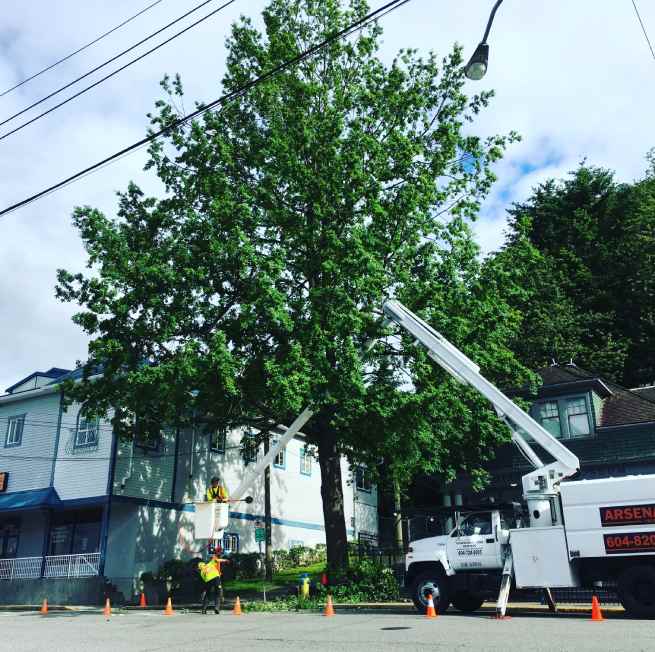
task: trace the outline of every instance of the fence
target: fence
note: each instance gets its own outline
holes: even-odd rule
[[[73,578],[90,577],[99,575],[100,553],[96,553],[19,558],[5,559],[0,559],[0,580],[36,579],[41,577],[50,578]]]
[[[41,577],[43,557],[26,557],[22,558],[0,559],[0,580],[29,579]]]

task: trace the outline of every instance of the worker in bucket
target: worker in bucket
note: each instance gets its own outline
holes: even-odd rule
[[[211,483],[206,492],[206,500],[209,502],[216,502],[225,503],[229,502],[229,495],[226,487],[220,483],[219,477],[215,476],[211,479]]]
[[[221,547],[217,546],[209,562],[199,562],[198,567],[203,584],[203,589],[201,597],[202,603],[202,615],[206,614],[211,592],[213,593],[214,605],[214,614],[220,614],[220,608],[223,600],[222,575],[221,565],[230,561],[219,557],[223,552]]]

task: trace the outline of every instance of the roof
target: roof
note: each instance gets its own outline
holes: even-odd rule
[[[7,393],[11,393],[16,388],[34,378],[41,377],[50,378],[56,380],[70,372],[70,370],[56,367],[53,367],[46,371],[36,371],[15,383],[10,387],[5,390]]]
[[[655,387],[639,388],[635,390],[627,389],[573,364],[547,366],[537,371],[543,381],[543,385],[540,389],[540,395],[544,396],[562,393],[584,387],[590,387],[600,396],[604,399],[600,422],[597,427],[611,427],[650,422],[655,422]]]

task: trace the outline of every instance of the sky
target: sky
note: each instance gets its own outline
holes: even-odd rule
[[[508,206],[527,197],[534,186],[551,177],[562,178],[582,160],[615,170],[618,180],[630,181],[641,176],[646,168],[645,153],[655,145],[655,64],[629,0],[530,0],[505,0],[498,10],[489,41],[491,46],[489,72],[482,82],[470,82],[469,93],[494,88],[496,96],[471,129],[480,136],[517,130],[523,137],[494,169],[499,179],[484,204],[474,228],[483,252],[491,252],[502,244]],[[0,142],[0,209],[19,201],[145,136],[146,116],[161,95],[159,83],[164,74],[182,74],[188,110],[194,100],[209,101],[219,96],[226,52],[224,42],[232,21],[242,13],[257,20],[266,0],[236,0],[233,5],[83,96]],[[61,190],[0,219],[0,391],[34,371],[58,367],[71,368],[86,357],[87,338],[71,320],[76,307],[59,303],[53,295],[57,268],[83,272],[87,255],[71,222],[71,211],[78,205],[92,205],[114,216],[117,192],[133,180],[147,192],[157,193],[158,184],[152,173],[142,172],[146,152],[141,150]],[[0,39],[0,92],[76,49],[150,4],[154,0],[57,0],[4,0]],[[381,56],[389,61],[400,47],[446,54],[457,41],[469,56],[482,36],[493,0],[413,0],[381,20],[384,30]],[[200,0],[164,0],[102,41],[0,99],[0,121],[128,47],[200,3]],[[143,52],[221,4],[215,0],[185,20],[41,107],[46,108]],[[655,1],[636,0],[648,32],[655,45]],[[23,120],[19,118],[0,128],[0,135]],[[30,118],[41,111],[35,108],[21,118]],[[368,0],[374,9],[386,0]]]

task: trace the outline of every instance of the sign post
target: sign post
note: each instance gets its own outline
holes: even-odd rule
[[[263,553],[262,548],[262,544],[266,538],[265,524],[260,521],[255,521],[255,540],[259,547],[260,560],[263,573],[263,598],[266,603],[266,587],[265,583],[266,577],[266,572]]]

